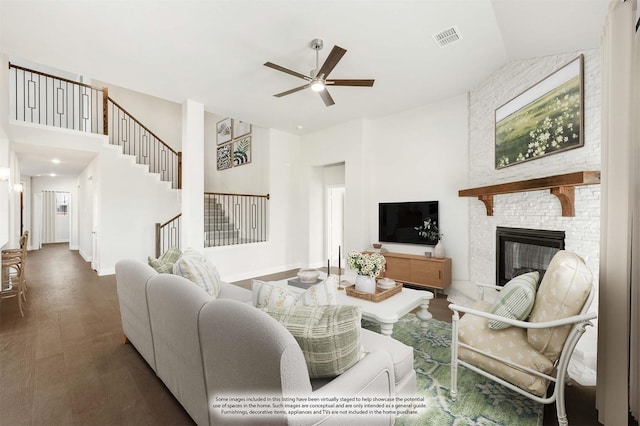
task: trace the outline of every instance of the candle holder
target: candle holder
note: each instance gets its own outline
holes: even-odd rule
[[[337,289],[340,290],[345,290],[345,288],[342,284],[341,275],[341,267],[339,267],[338,270],[338,285]]]

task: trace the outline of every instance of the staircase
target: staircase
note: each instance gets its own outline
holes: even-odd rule
[[[222,204],[214,197],[205,196],[204,201],[204,247],[220,246],[243,243],[244,241],[240,237],[240,232],[229,218]]]

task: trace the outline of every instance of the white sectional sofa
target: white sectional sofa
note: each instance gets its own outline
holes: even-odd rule
[[[224,282],[217,297],[213,299],[200,287],[185,278],[170,274],[159,274],[147,264],[132,260],[122,260],[116,264],[117,288],[124,334],[198,425],[249,424],[393,424],[396,418],[391,414],[363,415],[343,417],[335,413],[311,415],[234,416],[224,415],[214,405],[217,399],[226,395],[277,395],[284,398],[300,396],[322,397],[349,396],[389,398],[414,395],[416,391],[416,374],[413,368],[413,349],[393,339],[361,328],[361,341],[366,355],[344,373],[332,379],[310,379],[303,353],[295,339],[285,327],[266,313],[251,306],[251,291]]]

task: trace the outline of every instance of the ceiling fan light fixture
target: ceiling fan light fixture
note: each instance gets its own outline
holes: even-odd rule
[[[310,89],[316,92],[319,92],[325,89],[325,85],[323,81],[321,80],[314,80],[311,84]]]

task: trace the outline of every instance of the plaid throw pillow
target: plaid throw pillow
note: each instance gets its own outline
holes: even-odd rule
[[[524,320],[528,317],[534,305],[539,277],[539,272],[535,271],[517,276],[510,280],[499,293],[491,309],[490,313],[511,319]],[[496,330],[508,328],[509,324],[495,320],[488,320],[489,328]]]
[[[346,305],[327,305],[312,307],[308,306],[272,307],[266,307],[262,309],[277,320],[291,332],[303,351],[309,374],[311,378],[325,378],[334,377],[343,373],[360,360],[362,356],[362,349],[360,335],[361,312],[359,307]]]
[[[148,264],[152,267],[159,273],[172,273],[173,266],[178,260],[181,256],[181,251],[175,247],[171,247],[163,254],[157,259],[154,259],[148,256]]]

